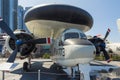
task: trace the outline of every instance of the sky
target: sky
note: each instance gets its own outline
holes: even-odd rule
[[[94,22],[92,28],[87,32],[85,33],[88,35],[93,35],[91,36],[98,35],[102,35],[104,37],[105,34],[108,28],[111,30],[111,31],[108,37],[106,38],[111,42],[120,42],[120,31],[119,33],[118,29],[116,21],[117,23],[117,19],[120,19],[120,0],[18,0],[18,4],[24,7],[24,8],[26,7],[38,5],[53,3],[58,4],[66,4],[75,6],[81,8],[85,10],[89,13],[90,13],[93,18]]]

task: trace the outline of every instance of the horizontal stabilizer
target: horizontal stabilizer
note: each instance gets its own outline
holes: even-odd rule
[[[0,65],[0,71],[11,71],[19,64],[17,63],[10,63],[6,62],[1,64]]]

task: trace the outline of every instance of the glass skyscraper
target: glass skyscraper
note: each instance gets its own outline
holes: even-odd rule
[[[12,30],[18,29],[17,28],[17,12],[18,4],[18,0],[0,0],[0,17],[4,18],[3,19],[8,25],[11,29]]]
[[[0,18],[2,15],[2,5],[1,7],[2,3],[2,0],[0,0]]]

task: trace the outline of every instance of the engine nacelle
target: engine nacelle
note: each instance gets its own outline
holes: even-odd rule
[[[26,56],[30,54],[33,50],[35,48],[35,44],[31,43],[27,43],[22,45],[18,48],[18,53],[20,53],[20,56]],[[17,38],[18,39],[23,41],[27,41],[33,39],[34,39],[33,35],[26,32],[27,31],[21,30],[17,30],[15,31],[14,32],[14,33]],[[16,47],[15,40],[13,39],[9,36],[6,38],[5,45],[6,47],[9,52],[12,53],[13,51]]]

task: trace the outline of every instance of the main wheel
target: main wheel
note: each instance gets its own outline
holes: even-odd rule
[[[27,71],[25,72],[29,71],[28,66],[28,62],[24,62],[23,65],[23,71]]]

